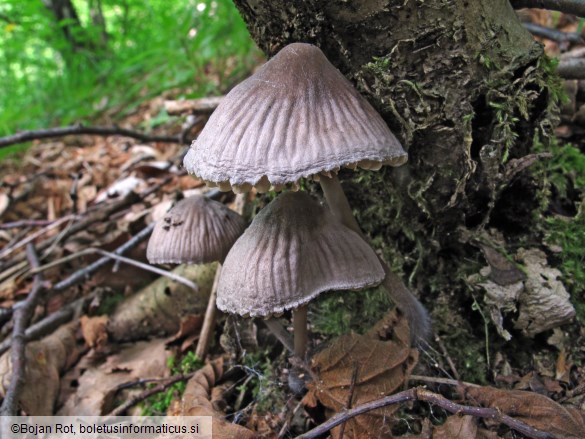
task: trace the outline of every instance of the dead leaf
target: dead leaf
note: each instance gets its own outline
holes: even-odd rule
[[[60,327],[56,332],[40,341],[28,343],[26,347],[26,369],[25,380],[26,384],[22,389],[20,397],[20,406],[29,416],[48,416],[53,415],[53,408],[58,396],[60,384],[60,374],[78,359],[79,351],[75,336],[78,329],[78,323],[73,323]],[[0,395],[4,396],[12,376],[12,368],[11,355],[10,351],[0,356]]]
[[[575,315],[575,310],[570,301],[570,296],[559,278],[562,272],[548,266],[545,253],[537,249],[519,249],[518,256],[524,263],[527,273],[524,292],[519,297],[520,304],[519,309],[520,314],[514,326],[522,330],[527,336],[532,337],[537,334],[569,322]]]
[[[81,375],[76,380],[77,390],[73,393],[64,388],[63,391],[70,394],[60,411],[58,415],[99,416],[108,413],[113,409],[115,391],[118,385],[138,379],[155,378],[162,378],[168,376],[167,360],[170,352],[166,351],[164,339],[156,339],[148,342],[139,342],[125,347],[119,352],[108,357],[106,361],[96,366],[82,360],[75,369],[85,369]],[[79,375],[78,371],[71,371],[70,374]]]
[[[585,431],[585,414],[577,409],[562,406],[545,396],[536,393],[517,390],[503,390],[490,387],[465,387],[465,396],[475,403],[498,409],[502,413],[522,421],[535,428],[549,433],[556,437],[568,439],[575,439],[582,438]]]
[[[477,429],[478,431],[477,420],[472,416],[467,415],[463,416],[452,416],[448,417],[444,424],[433,428],[433,439],[470,439],[477,438]]]
[[[181,353],[183,352],[198,338],[204,317],[202,314],[190,314],[185,316],[181,317],[180,326],[178,332],[171,338],[167,344],[168,345],[180,344]]]
[[[408,333],[408,325],[405,318],[395,314],[384,319],[385,323],[376,326],[371,332],[377,338],[380,334],[381,329],[391,321],[395,321],[392,329],[388,326],[382,331],[388,335],[393,328],[392,334],[397,336],[387,341],[378,340],[367,335],[347,334],[333,340],[329,347],[315,355],[310,365],[317,376],[317,380],[309,384],[309,391],[303,402],[307,404],[314,403],[316,399],[327,408],[330,415],[347,407],[352,379],[355,375],[355,383],[350,405],[355,406],[392,394],[403,385],[418,359],[418,352],[410,347],[407,336],[406,340],[400,336]],[[347,422],[344,432],[344,438],[378,438],[389,437],[392,424],[391,415],[398,408],[390,406],[354,418]],[[337,438],[338,431],[334,429],[331,434]]]
[[[108,318],[107,316],[90,317],[83,315],[80,319],[82,335],[89,347],[94,348],[101,348],[107,344],[108,337],[106,329]]]
[[[207,364],[201,369],[195,373],[193,377],[188,381],[180,404],[176,405],[169,411],[168,415],[173,416],[212,416],[213,439],[253,439],[257,437],[255,433],[243,426],[227,422],[223,413],[219,412],[215,407],[211,400],[211,394],[217,380],[219,380],[223,374],[223,359],[219,358]]]

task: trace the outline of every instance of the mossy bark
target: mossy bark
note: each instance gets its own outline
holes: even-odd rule
[[[517,173],[521,158],[530,153],[535,139],[545,137],[556,118],[556,84],[549,61],[543,55],[542,47],[523,28],[507,0],[313,0],[301,1],[279,0],[234,0],[259,47],[270,56],[287,44],[296,41],[312,43],[320,47],[332,63],[344,73],[379,111],[408,151],[410,162],[399,168],[385,168],[379,172],[342,173],[341,177],[361,225],[387,255],[395,256],[395,267],[411,275],[411,283],[429,288],[430,278],[453,268],[443,266],[445,252],[459,256],[446,258],[460,261],[466,252],[462,241],[499,221],[505,227],[517,225],[520,232],[528,230],[536,200],[535,180]],[[452,272],[438,283],[441,289],[456,274]]]

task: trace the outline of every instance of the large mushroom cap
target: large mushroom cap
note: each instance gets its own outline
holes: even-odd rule
[[[358,165],[367,169],[377,169],[383,164],[400,165],[407,161],[407,156],[400,144],[376,110],[359,94],[348,80],[329,62],[319,48],[310,44],[294,43],[285,47],[252,76],[235,87],[224,99],[215,111],[184,159],[185,169],[225,190],[247,191],[254,185],[260,190],[267,190],[270,185],[278,187],[288,183],[294,183],[301,178],[335,170],[343,166],[354,167]]]
[[[332,290],[360,289],[376,285],[384,279],[384,272],[374,251],[353,231],[341,224],[333,215],[304,192],[294,193],[289,192],[279,196],[258,214],[250,226],[236,242],[226,258],[218,285],[217,306],[222,311],[248,316],[267,316],[297,307],[308,302],[322,292]]]
[[[223,204],[200,195],[195,195],[179,201],[155,226],[147,247],[147,258],[149,262],[158,264],[169,263],[177,264],[184,263],[200,264],[216,261],[223,261],[231,247],[245,229],[245,221],[241,216],[227,207]]]

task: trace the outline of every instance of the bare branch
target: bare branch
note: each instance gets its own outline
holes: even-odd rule
[[[12,337],[12,354],[11,358],[12,366],[12,377],[2,405],[0,409],[0,413],[4,416],[17,416],[19,399],[21,390],[25,382],[26,363],[25,350],[27,340],[25,336],[26,329],[32,316],[37,303],[43,291],[43,279],[42,274],[38,273],[34,278],[32,289],[23,303],[22,301],[14,312],[14,325]],[[28,260],[31,267],[39,267],[38,257],[32,244],[28,244],[26,250]]]
[[[585,17],[585,0],[511,0],[512,6],[517,9],[526,8],[536,8],[554,10],[569,14]]]
[[[585,79],[585,59],[567,59],[565,60],[561,60],[557,69],[557,73],[564,79]]]
[[[565,42],[571,42],[579,44],[585,43],[585,39],[579,34],[575,32],[562,32],[558,30],[549,28],[532,23],[523,23],[523,26],[532,34],[536,36],[560,43]]]
[[[176,115],[188,113],[193,114],[208,114],[212,113],[223,99],[222,95],[217,97],[207,97],[198,99],[184,100],[173,100],[165,101],[164,106],[165,109],[169,115]]]
[[[110,127],[100,127],[84,126],[80,124],[76,125],[42,130],[23,131],[7,137],[0,138],[0,148],[1,148],[38,139],[61,137],[73,134],[84,134],[104,136],[119,135],[134,138],[144,142],[181,143],[179,136],[150,136],[146,134],[122,128],[116,126]],[[185,139],[183,143],[190,144],[190,140]]]
[[[520,432],[530,438],[537,439],[554,439],[553,435],[536,429],[521,421],[500,413],[497,409],[481,407],[466,406],[455,403],[438,394],[429,391],[423,388],[418,387],[360,405],[352,409],[338,413],[327,421],[315,428],[297,437],[296,439],[313,439],[325,433],[340,424],[354,417],[367,412],[384,407],[404,402],[417,400],[426,402],[438,406],[451,413],[464,414],[482,418],[486,418],[498,421],[506,425],[512,429]]]

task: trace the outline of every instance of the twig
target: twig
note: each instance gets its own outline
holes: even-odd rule
[[[511,0],[512,6],[517,9],[524,8],[536,8],[554,10],[569,14],[585,17],[585,0]]]
[[[101,209],[89,212],[81,219],[77,222],[73,224],[67,229],[66,233],[36,244],[37,252],[45,251],[60,239],[64,239],[80,231],[85,230],[94,223],[109,219],[113,214],[133,204],[142,198],[141,196],[131,191],[127,196],[101,206]],[[6,262],[0,269],[4,270],[20,262],[25,259],[20,255],[15,255],[11,260]]]
[[[94,295],[89,295],[89,296],[81,298],[64,306],[57,311],[49,315],[26,329],[25,336],[25,340],[28,342],[38,339],[54,330],[63,324],[73,319],[73,317],[79,313],[79,310],[83,308],[85,304],[93,299]],[[6,338],[0,345],[0,356],[10,348],[12,342],[12,338]]]
[[[449,400],[440,395],[429,391],[421,387],[417,387],[389,396],[360,405],[352,409],[338,413],[327,421],[315,428],[297,437],[296,439],[313,439],[327,432],[336,426],[354,417],[373,410],[400,403],[417,400],[426,402],[430,404],[438,406],[451,413],[471,415],[476,417],[492,419],[500,422],[532,439],[554,439],[553,435],[536,429],[521,421],[500,413],[500,411],[494,408],[477,407],[460,405]]]
[[[565,79],[585,79],[585,59],[566,59],[560,61],[557,71],[558,75]]]
[[[124,415],[128,409],[132,407],[142,401],[151,396],[164,391],[174,384],[178,382],[188,380],[197,372],[193,372],[188,374],[182,375],[177,375],[169,378],[167,382],[159,385],[151,389],[149,389],[130,399],[125,402],[121,405],[109,413],[108,416],[119,416]]]
[[[353,370],[349,389],[348,393],[348,397],[347,401],[345,405],[345,410],[348,410],[352,408],[352,401],[355,389],[355,386],[357,379],[359,367],[357,362],[354,362]],[[344,421],[341,425],[338,436],[338,439],[343,439],[346,424]]]
[[[479,385],[472,383],[447,378],[433,377],[417,375],[409,375],[409,381],[419,381],[433,383],[438,384],[442,384],[454,386],[458,386],[463,385],[469,387],[480,387]]]
[[[216,305],[217,289],[219,282],[222,267],[221,263],[219,263],[216,270],[210,296],[209,297],[206,311],[195,353],[199,359],[204,361],[208,351],[214,332],[216,317],[218,311]]]
[[[106,127],[84,126],[80,124],[71,126],[40,130],[23,131],[10,136],[0,138],[0,148],[1,148],[38,139],[61,137],[74,134],[86,134],[104,136],[118,135],[137,139],[143,142],[153,142],[176,143],[180,143],[178,136],[151,136],[138,132],[122,128],[116,126],[110,127]]]
[[[217,107],[224,97],[222,95],[217,97],[207,97],[198,99],[186,100],[169,100],[164,102],[164,108],[169,115],[176,115],[188,113],[194,114],[198,113],[207,114],[212,113]]]
[[[438,334],[435,334],[435,340],[439,347],[443,355],[446,359],[455,378],[458,382],[460,380],[460,376],[457,369],[448,352],[444,344]]]
[[[523,26],[532,34],[536,36],[560,43],[565,42],[571,42],[581,44],[585,43],[585,39],[579,34],[574,32],[564,32],[554,29],[549,28],[532,23],[523,23]]]
[[[0,258],[4,258],[14,251],[26,245],[34,240],[40,236],[50,231],[59,226],[65,222],[70,220],[74,218],[74,215],[67,215],[62,218],[60,218],[47,226],[43,228],[28,236],[17,244],[0,252]]]
[[[52,230],[61,225],[61,224],[74,218],[74,215],[67,215],[54,221],[49,224],[42,229],[28,236],[24,239],[15,245],[0,252],[0,258],[3,258],[18,249],[26,245],[31,242],[38,237]]]
[[[188,144],[190,143],[187,137],[191,130],[196,126],[202,122],[201,118],[194,116],[189,116],[193,118],[190,122],[189,120],[182,129],[180,134],[179,137],[179,142],[182,144]]]
[[[0,224],[0,229],[8,229],[28,227],[40,227],[49,226],[60,219],[54,220],[22,220]]]
[[[70,320],[75,314],[75,310],[83,304],[87,298],[81,298],[74,302],[65,306],[60,310],[46,317],[27,330],[25,336],[28,341],[35,339],[43,335],[62,324]],[[67,278],[56,284],[47,292],[47,295],[62,291],[79,283],[89,278],[91,275],[111,261],[111,257],[103,257],[86,267],[72,274]],[[135,247],[151,235],[154,223],[145,228],[125,243],[116,249],[112,254],[116,255],[120,255]],[[8,349],[12,342],[12,338],[9,338],[0,343],[0,355]]]
[[[287,350],[292,354],[294,354],[294,343],[292,338],[277,318],[273,317],[262,321],[274,336],[278,339]]]
[[[11,359],[12,365],[12,377],[2,405],[0,409],[0,413],[4,416],[17,416],[19,399],[21,390],[25,382],[26,360],[25,352],[26,342],[25,332],[41,294],[44,290],[43,285],[43,278],[40,273],[34,276],[32,289],[26,299],[18,306],[14,312],[14,325],[12,338],[13,342]],[[39,265],[38,257],[32,244],[28,244],[26,249],[27,257],[32,268]]]
[[[106,251],[98,248],[88,248],[59,259],[47,264],[32,270],[31,273],[35,274],[55,266],[86,255],[96,253],[100,254],[107,258],[112,259],[131,265],[135,266],[144,270],[152,272],[166,277],[184,285],[198,292],[198,287],[195,283],[184,277],[173,273],[130,258],[127,258],[115,253]]]

